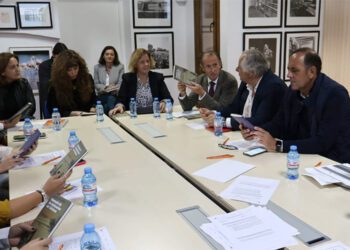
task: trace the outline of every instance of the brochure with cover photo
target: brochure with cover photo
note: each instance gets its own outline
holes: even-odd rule
[[[20,119],[24,117],[28,112],[29,109],[33,106],[32,103],[28,102],[27,104],[18,111],[11,117],[8,120],[7,118],[7,122],[9,122],[9,123],[18,118]]]
[[[37,230],[34,232],[29,232],[22,237],[20,242],[20,246],[24,245],[30,241],[39,238],[46,238],[51,237],[59,225],[72,207],[73,203],[60,196],[52,196],[47,202],[43,208],[33,222],[32,226]]]
[[[177,80],[186,84],[191,84],[191,82],[196,82],[197,76],[197,74],[186,69],[177,65],[174,65],[173,76],[173,78]]]

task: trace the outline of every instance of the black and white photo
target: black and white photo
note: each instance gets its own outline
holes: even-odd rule
[[[16,11],[15,6],[12,6],[0,5],[0,30],[4,30],[17,29],[17,24]]]
[[[305,48],[310,48],[317,52],[318,54],[319,44],[319,31],[307,31],[305,32],[286,32],[285,35],[285,64],[284,79],[287,80],[287,74],[288,70],[287,69],[289,57],[294,51],[300,48],[307,47]]]
[[[321,0],[287,0],[285,20],[285,27],[302,27],[304,26],[309,27],[319,27],[320,17]]]
[[[281,39],[282,35],[281,32],[276,32],[272,33],[244,33],[243,38],[243,50],[251,49],[253,48],[259,50],[263,54],[267,61],[271,69],[275,74],[280,76],[281,48]]]
[[[243,0],[243,28],[263,28],[282,27],[282,0]]]
[[[133,24],[134,28],[172,28],[172,0],[132,0],[133,14]]]
[[[143,48],[149,51],[151,55],[155,61],[155,67],[154,71],[161,73],[166,77],[172,77],[172,72],[174,64],[174,57],[173,32],[151,32],[147,33],[135,33],[135,48]]]
[[[20,28],[24,29],[37,28],[52,28],[52,20],[50,2],[17,2],[17,7],[18,11]]]

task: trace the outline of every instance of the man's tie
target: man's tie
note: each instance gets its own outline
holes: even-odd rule
[[[215,82],[212,81],[208,84],[210,84],[209,93],[210,96],[213,97],[215,92],[214,90]]]

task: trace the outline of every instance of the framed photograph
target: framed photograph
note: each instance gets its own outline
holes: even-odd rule
[[[282,36],[282,32],[273,32],[271,33],[243,33],[243,50],[254,48],[259,50],[264,56],[268,62],[271,69],[276,75],[281,76],[281,60]]]
[[[20,28],[24,29],[35,28],[52,28],[52,20],[50,2],[17,2],[17,7],[18,11]]]
[[[290,55],[297,49],[305,47],[310,48],[317,52],[318,54],[319,50],[319,35],[320,35],[319,31],[306,31],[304,32],[286,32],[285,35],[285,57],[284,76],[284,80],[288,81],[289,80],[287,77],[288,70],[287,68]]]
[[[321,0],[286,0],[285,17],[285,27],[318,27],[320,22],[320,18]]]
[[[0,5],[0,30],[6,30],[17,29],[17,19],[16,10],[15,6],[10,6]]]
[[[133,28],[172,28],[172,0],[132,0],[133,18]]]
[[[172,72],[174,64],[174,43],[173,32],[151,32],[149,33],[135,33],[135,48],[143,48],[148,50],[155,61],[156,62],[154,71],[161,73],[166,77],[172,77]]]
[[[38,87],[37,83],[39,82],[39,78],[38,73],[39,64],[46,60],[51,58],[51,54],[52,48],[50,47],[9,47],[10,52],[18,56],[20,69],[22,77],[27,79],[34,93],[38,93]]]
[[[282,27],[282,10],[283,0],[243,0],[243,28],[267,28]]]

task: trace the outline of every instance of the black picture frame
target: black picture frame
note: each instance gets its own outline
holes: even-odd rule
[[[17,18],[16,6],[4,5],[0,5],[0,16],[2,17],[0,20],[0,30],[14,30],[18,29]]]
[[[311,0],[302,2],[290,0],[286,0],[285,15],[285,27],[319,27],[320,22],[321,8],[321,0]]]
[[[243,0],[243,29],[264,28],[275,28],[282,27],[283,0],[267,0],[270,2],[267,4],[254,0]]]
[[[282,48],[282,32],[244,32],[243,35],[243,51],[252,48],[258,49],[265,57],[268,62],[272,72],[281,77],[281,70]]]
[[[53,27],[52,22],[51,7],[50,2],[17,2],[17,8],[19,20],[19,24],[21,29],[46,29],[51,28]]]
[[[290,81],[287,77],[288,68],[288,63],[289,57],[294,50],[304,47],[310,48],[314,50],[318,53],[319,53],[319,49],[320,31],[316,31],[312,30],[313,31],[303,31],[297,32],[299,31],[291,32],[286,32],[285,35],[284,42],[285,40],[284,53],[285,60],[284,67],[284,78],[282,78],[286,81]]]
[[[172,28],[172,0],[132,0],[133,28]]]
[[[134,32],[135,49],[139,48],[143,48],[149,51],[156,63],[156,67],[152,70],[156,72],[162,73],[166,77],[172,77],[172,73],[174,65],[174,36],[173,32]]]

